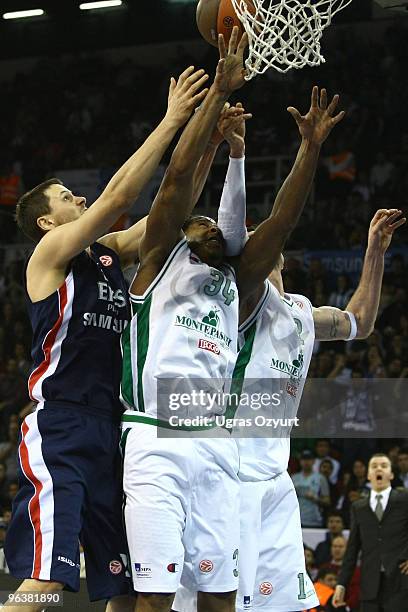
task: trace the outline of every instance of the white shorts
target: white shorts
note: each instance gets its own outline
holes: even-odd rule
[[[211,439],[199,439],[187,438],[180,439],[158,438],[156,426],[134,423],[127,436],[124,457],[125,522],[131,561],[134,589],[139,592],[164,593],[175,593],[179,585],[185,560],[186,568],[183,574],[183,583],[194,591],[225,593],[236,590],[238,585],[239,509],[238,453],[235,441],[231,438]]]
[[[240,574],[240,578],[236,609],[240,612],[254,610],[265,612],[288,612],[306,610],[320,605],[313,585],[306,571],[299,507],[297,496],[289,473],[285,472],[275,478],[267,481],[241,482],[241,505]]]
[[[298,501],[290,476],[285,472],[271,481],[241,482],[241,534],[239,558],[239,585],[236,608],[238,612],[250,611],[273,612],[294,612],[320,606],[312,583],[306,572]],[[177,592],[173,608],[178,612],[196,612],[196,594],[182,586]]]

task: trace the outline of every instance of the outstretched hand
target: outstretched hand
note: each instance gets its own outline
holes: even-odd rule
[[[320,146],[327,138],[334,126],[342,120],[345,115],[344,111],[339,112],[336,116],[334,113],[340,97],[336,94],[328,106],[327,101],[327,93],[326,89],[321,89],[319,101],[319,88],[314,85],[311,96],[311,106],[307,114],[302,116],[296,108],[292,107],[287,108],[288,111],[296,121],[302,138],[316,145]]]
[[[211,139],[212,143],[217,146],[226,140],[230,146],[230,153],[231,157],[243,157],[245,150],[246,122],[252,118],[252,114],[246,113],[242,103],[237,103],[234,107],[226,103],[223,110],[220,115],[216,129]]]
[[[172,77],[170,83],[168,102],[168,109],[165,118],[175,123],[178,128],[182,127],[189,119],[194,110],[204,99],[209,89],[201,89],[209,77],[203,69],[195,71],[193,66],[189,66],[180,76],[177,81]]]
[[[228,49],[226,47],[224,36],[219,34],[218,42],[220,57],[217,67],[216,76],[214,82],[214,88],[219,94],[228,97],[234,91],[240,88],[244,85],[246,72],[244,68],[244,53],[248,43],[248,38],[245,32],[238,44],[239,29],[236,25],[233,29],[229,42]]]
[[[394,232],[400,227],[406,223],[406,218],[401,216],[403,211],[396,209],[380,209],[375,214],[370,224],[368,239],[368,247],[376,250],[385,253],[391,242]]]

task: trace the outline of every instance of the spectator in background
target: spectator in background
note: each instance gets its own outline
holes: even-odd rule
[[[323,519],[321,509],[330,506],[330,500],[328,481],[319,473],[313,472],[313,466],[315,459],[313,453],[309,450],[304,450],[301,454],[300,461],[301,471],[293,475],[292,479],[298,496],[300,509],[301,521],[303,527],[321,527],[323,523]]]
[[[331,506],[335,506],[338,498],[338,494],[337,485],[338,484],[334,485],[330,482],[330,478],[333,472],[334,467],[332,459],[323,459],[320,464],[319,472],[327,479],[329,485],[330,497]]]
[[[7,472],[6,465],[3,461],[0,464],[0,515],[2,515],[3,508],[7,507],[8,503],[7,502]]]
[[[344,274],[342,274],[337,277],[337,286],[336,291],[334,291],[329,295],[328,305],[336,307],[342,310],[346,309],[347,304],[350,302],[350,299],[354,292],[354,290],[351,286],[350,279]]]
[[[314,554],[313,549],[308,546],[304,545],[305,564],[307,572],[312,581],[313,581],[317,578],[318,568],[316,567],[315,558]]]
[[[334,486],[337,482],[340,468],[340,464],[338,460],[331,456],[330,441],[322,438],[317,440],[315,446],[316,460],[313,467],[314,472],[319,472],[321,462],[325,459],[330,459],[333,465],[333,471],[330,478],[330,481]]]
[[[336,583],[336,574],[328,568],[323,568],[319,570],[316,582],[314,584],[315,590],[320,603],[318,610],[314,609],[310,610],[310,612],[331,612],[333,608],[331,604],[332,598],[335,591]]]
[[[8,434],[8,438],[7,442],[0,442],[0,462],[6,464],[6,474],[8,480],[16,480],[18,477],[18,460],[17,462],[18,444],[19,428],[17,423],[13,421],[9,422]]]
[[[326,563],[322,565],[322,569],[328,569],[337,575],[339,574],[343,561],[344,556],[346,550],[347,542],[346,538],[342,535],[338,535],[332,539],[330,550],[330,560]]]
[[[4,161],[1,165],[0,174],[0,236],[2,242],[9,241],[11,237],[15,234],[15,227],[14,216],[16,204],[19,197],[22,192],[21,178],[19,174],[8,161]]]
[[[394,166],[392,162],[386,160],[384,153],[380,152],[377,155],[375,164],[372,166],[370,174],[370,185],[374,195],[384,194],[391,181],[394,169]]]
[[[331,557],[331,546],[334,539],[335,538],[343,535],[344,523],[343,518],[341,513],[337,511],[329,511],[326,524],[327,530],[325,540],[319,543],[314,552],[316,564],[319,567],[329,562]]]
[[[403,487],[408,488],[408,447],[403,447],[405,448],[400,449],[398,455],[398,470],[397,475]]]
[[[346,487],[341,510],[346,526],[350,526],[350,510],[351,504],[360,499],[363,499],[369,496],[370,492],[367,481],[367,468],[365,464],[361,459],[356,459],[353,464],[351,477]]]

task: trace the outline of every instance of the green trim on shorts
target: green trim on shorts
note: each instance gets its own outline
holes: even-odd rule
[[[200,431],[205,430],[212,429],[217,426],[215,421],[209,425],[199,426],[171,426],[169,422],[164,420],[146,416],[140,415],[134,415],[124,414],[121,420],[125,423],[132,422],[136,422],[140,423],[147,424],[172,430],[195,431]]]

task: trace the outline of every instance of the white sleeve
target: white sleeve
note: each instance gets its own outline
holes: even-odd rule
[[[226,256],[235,256],[240,254],[248,238],[246,226],[246,196],[245,173],[245,157],[241,158],[230,158],[229,165],[220,204],[218,215],[218,224],[226,241]]]

